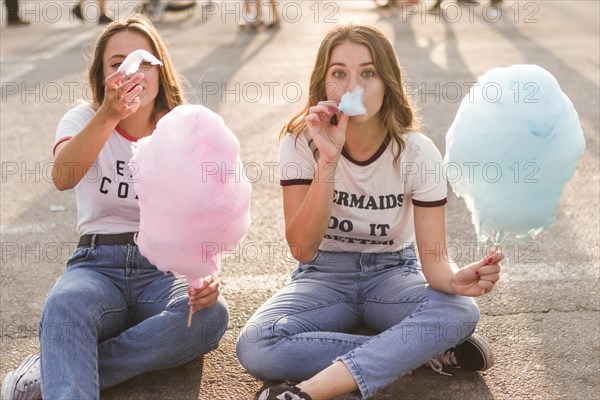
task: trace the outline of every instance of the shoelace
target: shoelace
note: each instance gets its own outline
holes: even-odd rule
[[[429,360],[427,363],[430,368],[441,375],[452,376],[452,375],[443,371],[443,365],[454,366],[458,364],[454,350],[448,350],[443,353]]]
[[[275,399],[273,400],[306,400],[311,399],[299,389],[294,386],[293,385],[290,389],[280,393],[276,397],[271,397],[270,392],[271,389],[268,389],[262,392],[257,400]]]
[[[279,400],[304,400],[304,398],[299,396],[298,394],[293,393],[289,391],[287,391],[283,393],[276,397]]]

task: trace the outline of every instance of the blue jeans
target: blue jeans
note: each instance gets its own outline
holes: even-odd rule
[[[432,289],[425,281],[412,246],[399,252],[389,253],[336,253],[320,251],[310,263],[299,265],[292,277],[293,281],[281,289],[256,311],[241,331],[237,344],[237,354],[240,362],[250,374],[261,380],[287,380],[299,382],[308,379],[338,360],[343,362],[355,378],[363,398],[368,398],[401,376],[420,366],[430,359],[466,339],[472,334],[479,319],[479,311],[472,298],[448,294]],[[374,337],[350,333],[360,326],[365,326],[377,332]]]
[[[108,388],[144,372],[182,365],[216,348],[227,327],[229,317],[227,305],[222,295],[214,306],[195,312],[191,328],[187,328],[189,307],[186,281],[159,270],[140,254],[137,245],[99,245],[78,247],[67,263],[67,270],[57,281],[51,290],[44,305],[40,325],[43,399],[98,399],[101,389]]]

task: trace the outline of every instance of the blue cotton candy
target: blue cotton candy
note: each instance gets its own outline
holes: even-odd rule
[[[505,68],[493,68],[481,76],[464,99],[446,136],[445,174],[455,193],[464,199],[471,214],[473,223],[480,241],[491,240],[500,242],[508,235],[522,240],[534,236],[553,223],[555,209],[564,186],[573,175],[577,162],[585,147],[584,135],[575,108],[567,96],[562,92],[556,79],[546,70],[536,65],[515,65]]]
[[[353,116],[366,115],[367,113],[363,101],[364,90],[361,86],[357,86],[357,87],[343,95],[338,106],[338,110],[344,113],[349,116]]]

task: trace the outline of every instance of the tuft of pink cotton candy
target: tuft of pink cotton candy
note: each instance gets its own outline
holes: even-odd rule
[[[220,116],[205,107],[197,105],[183,105],[175,108],[160,120],[152,135],[139,140],[132,161],[136,169],[135,189],[139,199],[140,213],[140,226],[137,241],[141,254],[160,269],[186,276],[191,287],[200,287],[204,276],[218,274],[223,253],[231,252],[247,233],[250,223],[250,207],[251,185],[243,173],[244,168],[239,156],[239,142]]]
[[[164,64],[153,55],[147,51],[142,49],[138,49],[129,54],[121,64],[118,69],[118,71],[123,73],[126,75],[130,75],[136,72],[139,68],[142,62],[148,62],[152,65],[158,65],[162,66]]]

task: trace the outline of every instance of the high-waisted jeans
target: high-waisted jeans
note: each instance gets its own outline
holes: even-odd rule
[[[281,289],[256,311],[241,331],[237,344],[237,354],[241,363],[249,373],[261,380],[286,380],[299,382],[308,379],[338,360],[343,362],[356,380],[363,398],[368,398],[398,378],[455,345],[465,340],[472,334],[479,319],[479,310],[472,298],[448,294],[432,289],[425,280],[412,246],[401,251],[392,253],[361,253],[319,252],[309,264],[301,263],[292,276],[293,281]],[[374,337],[350,333],[360,326],[365,326],[377,332]]]
[[[115,385],[146,371],[179,366],[216,348],[227,327],[229,317],[227,304],[221,295],[215,305],[194,313],[191,328],[186,328],[189,310],[186,280],[159,270],[140,254],[137,245],[97,245],[77,248],[67,264],[67,269],[51,289],[43,308],[40,331],[43,398],[47,400],[58,399],[97,399],[101,389]]]

